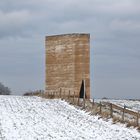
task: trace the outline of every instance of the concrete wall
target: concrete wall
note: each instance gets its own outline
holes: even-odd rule
[[[64,88],[68,90],[70,89],[71,90],[75,91],[78,96],[82,80],[85,76],[86,90],[86,92],[88,99],[90,95],[90,35],[88,34],[67,34],[65,35],[64,35],[47,36],[45,40],[46,50],[46,91],[49,90],[55,90],[59,88]]]

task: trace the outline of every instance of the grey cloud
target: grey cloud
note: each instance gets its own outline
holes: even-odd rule
[[[115,20],[110,24],[114,27],[115,25],[115,29],[118,30],[129,30],[127,29],[132,30],[139,30],[140,28],[140,21],[124,20]]]
[[[57,30],[62,32],[66,30],[65,28],[68,26],[72,28],[77,28],[79,27],[81,29],[83,27],[82,23],[89,26],[84,29],[84,31],[89,31],[92,27],[94,32],[95,31],[98,35],[98,32],[104,36],[103,31],[107,28],[109,33],[112,28],[113,29],[118,28],[113,26],[119,26],[114,23],[114,22],[119,20],[117,19],[114,20],[114,14],[118,13],[118,16],[125,16],[130,14],[129,12],[131,11],[131,13],[136,14],[140,8],[138,6],[135,1],[129,0],[126,2],[125,0],[123,1],[120,0],[115,2],[110,0],[104,2],[101,0],[96,0],[92,1],[90,0],[82,2],[80,0],[72,1],[67,0],[69,1],[60,0],[59,3],[55,0],[49,1],[51,0],[31,1],[33,0],[25,1],[20,1],[15,0],[15,1],[11,3],[10,1],[5,1],[8,3],[10,2],[11,8],[9,5],[9,9],[13,10],[16,9],[20,8],[20,9],[29,11],[32,15],[29,17],[32,21],[28,20],[28,24],[29,28],[27,29],[33,28],[32,33],[34,29],[35,30],[40,33],[45,33],[45,30],[54,30],[57,34]],[[27,26],[25,26],[25,28],[21,26],[21,28],[25,29],[24,35],[25,34],[27,30],[26,31]],[[110,22],[112,23],[111,28],[109,27]],[[58,26],[64,26],[64,29],[60,27]],[[127,13],[124,15],[125,11]],[[116,18],[118,17],[115,14]],[[78,27],[75,25],[78,25],[79,23]],[[106,29],[106,33],[107,35],[107,31]],[[88,25],[91,24],[92,22],[92,25]],[[68,27],[67,30],[69,31]],[[22,18],[22,13],[21,16]],[[95,30],[97,29],[98,31]]]
[[[91,33],[91,47],[92,45],[91,60],[92,82],[94,85],[92,90],[96,97],[101,97],[105,96],[112,97],[127,97],[127,92],[131,89],[126,87],[132,85],[132,89],[136,89],[135,97],[137,97],[139,88],[138,88],[137,84],[132,84],[138,82],[140,67],[139,63],[140,57],[139,41],[140,31],[140,25],[139,27],[140,19],[139,15],[140,13],[140,0],[119,0],[115,1],[109,0],[89,0],[85,1],[77,0],[55,0],[30,0],[26,1],[12,0],[6,0],[1,2],[0,7],[1,11],[0,12],[0,54],[1,58],[0,60],[1,66],[0,73],[3,81],[8,78],[12,87],[16,89],[15,91],[25,91],[26,88],[30,88],[26,83],[22,89],[16,88],[12,82],[12,78],[17,85],[17,80],[23,79],[18,83],[19,87],[26,82],[29,76],[31,88],[36,88],[43,87],[44,65],[44,39],[45,35],[78,32],[86,32]],[[27,65],[28,69],[23,70]],[[120,90],[120,94],[118,94],[120,88],[124,91]],[[9,73],[11,71],[14,76]],[[125,95],[121,94],[125,91]],[[8,86],[8,79],[7,81],[6,80]]]
[[[9,13],[0,11],[0,37],[7,37],[11,36],[11,37],[23,35],[23,36],[29,33],[27,31],[26,27],[27,29],[28,27],[28,21],[30,24],[30,18],[31,16],[29,12],[24,10],[22,11],[17,11],[7,12]]]

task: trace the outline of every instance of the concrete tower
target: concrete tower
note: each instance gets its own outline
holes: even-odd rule
[[[79,96],[80,88],[81,88],[82,80],[86,81],[85,82],[86,92],[86,97],[90,99],[90,35],[88,34],[79,34],[74,34],[57,35],[51,36],[46,36],[45,40],[46,54],[46,91],[51,90],[57,90],[61,88],[67,90],[75,91],[76,95]]]

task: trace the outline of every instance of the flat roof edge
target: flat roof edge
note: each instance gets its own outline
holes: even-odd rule
[[[51,35],[45,36],[45,38],[52,38],[56,37],[69,36],[86,36],[84,35],[90,36],[90,33],[68,33],[70,34],[65,34]]]

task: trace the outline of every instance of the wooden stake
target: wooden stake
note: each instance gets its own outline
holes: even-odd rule
[[[125,110],[126,106],[124,105],[122,117],[122,121],[124,122],[124,120]]]
[[[138,110],[137,116],[137,120],[136,121],[138,127],[139,125],[139,112]]]
[[[110,117],[113,118],[113,112],[112,103],[110,103]]]
[[[64,100],[65,98],[65,88],[64,90]]]
[[[92,101],[92,110],[94,107],[94,98]]]
[[[102,114],[102,105],[100,100],[100,114]]]
[[[60,96],[59,96],[61,99],[61,87],[60,90]]]
[[[83,99],[83,107],[85,110],[85,96]]]
[[[70,97],[70,91],[69,89],[68,100]]]
[[[78,95],[78,104],[77,104],[79,107],[80,98]]]
[[[74,90],[73,100],[73,104],[74,104],[75,92]]]

